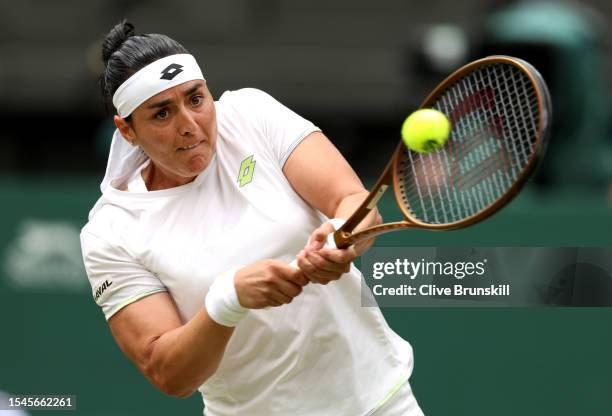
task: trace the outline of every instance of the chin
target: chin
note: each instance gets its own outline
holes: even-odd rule
[[[210,155],[198,155],[191,158],[188,162],[187,170],[193,175],[198,175],[204,171],[208,167],[210,163],[211,157]]]

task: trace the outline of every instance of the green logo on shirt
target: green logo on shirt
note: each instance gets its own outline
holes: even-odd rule
[[[253,160],[253,154],[242,161],[240,167],[237,181],[238,181],[241,187],[251,182],[253,177],[256,161]]]

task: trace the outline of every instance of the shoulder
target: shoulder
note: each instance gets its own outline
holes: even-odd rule
[[[81,242],[83,247],[94,247],[102,243],[111,246],[119,244],[123,231],[130,228],[132,215],[124,209],[115,205],[106,204],[92,211],[89,220],[81,230]]]
[[[251,137],[254,141],[258,137],[264,137],[268,135],[268,126],[277,118],[278,112],[278,108],[281,104],[264,91],[254,88],[243,88],[237,90],[225,91],[216,103],[217,116],[217,120],[219,131],[223,136],[234,137],[240,141],[243,141],[245,137]]]
[[[259,89],[247,87],[242,89],[225,91],[218,100],[220,104],[229,105],[247,105],[255,103],[259,103],[269,101],[276,101],[271,95]]]
[[[237,113],[245,118],[260,119],[266,119],[272,114],[282,111],[283,105],[273,97],[264,91],[254,88],[244,88],[237,90],[227,91],[222,94],[218,101],[217,106],[224,113]]]

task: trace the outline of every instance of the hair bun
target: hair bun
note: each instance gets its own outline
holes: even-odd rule
[[[108,62],[108,61],[114,52],[117,51],[128,38],[135,35],[134,26],[125,19],[113,27],[104,39],[102,46],[102,56],[105,66]]]

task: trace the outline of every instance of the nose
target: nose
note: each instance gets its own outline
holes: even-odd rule
[[[189,110],[185,108],[181,108],[178,115],[177,114],[178,130],[180,135],[183,136],[191,135],[195,133],[197,128],[197,125],[195,121],[194,116]]]

